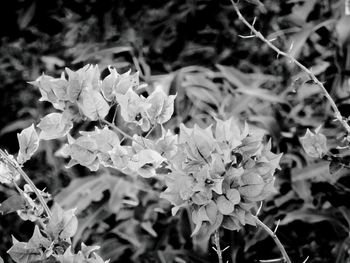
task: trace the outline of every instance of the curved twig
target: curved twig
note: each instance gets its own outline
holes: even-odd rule
[[[280,251],[283,257],[285,263],[290,263],[292,262],[289,257],[283,245],[278,238],[275,232],[273,231],[266,225],[257,217],[255,217],[256,223],[266,231],[273,239]]]
[[[252,24],[251,24],[244,18],[237,5],[233,0],[231,0],[232,5],[239,19],[250,29],[252,34],[253,34],[265,43],[279,55],[283,56],[290,60],[290,62],[296,65],[307,74],[308,74],[310,78],[314,81],[314,83],[320,87],[322,92],[329,102],[334,112],[335,119],[339,121],[347,132],[347,135],[350,135],[350,127],[345,118],[341,114],[337,106],[332,98],[326,89],[321,81],[316,77],[314,73],[301,63],[297,60],[290,54],[286,52],[282,51],[273,44],[267,39],[258,31],[255,28]]]

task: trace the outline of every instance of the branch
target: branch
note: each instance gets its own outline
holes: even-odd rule
[[[213,248],[217,254],[218,258],[218,263],[223,263],[222,252],[220,245],[220,241],[219,230],[217,229],[214,233],[214,240],[215,246],[216,248],[213,247]]]
[[[289,263],[291,263],[291,261],[284,247],[280,241],[275,233],[259,219],[256,216],[255,218],[256,222],[259,226],[263,228],[263,230],[269,234],[273,239],[280,251],[283,257],[284,262]]]
[[[316,84],[320,87],[322,92],[329,102],[334,112],[335,117],[342,125],[346,131],[349,136],[350,133],[350,127],[346,120],[342,116],[337,106],[332,98],[326,89],[323,84],[315,75],[315,74],[297,60],[290,54],[282,51],[273,44],[267,39],[258,31],[255,29],[254,25],[250,24],[243,16],[240,11],[236,3],[232,0],[231,1],[234,9],[239,18],[251,31],[255,36],[265,43],[279,55],[283,56],[290,60],[290,62],[295,64],[309,76],[314,82]]]
[[[102,119],[101,121],[109,126],[113,129],[120,133],[125,137],[138,144],[142,146],[143,147],[145,146],[143,145],[137,141],[131,136],[122,130],[114,124],[109,122],[106,120]]]
[[[28,185],[29,185],[36,195],[44,209],[48,217],[51,218],[52,216],[51,212],[40,192],[32,181],[29,177],[22,169],[19,165],[19,164],[15,162],[9,157],[7,153],[0,149],[0,157],[5,161],[7,165],[10,165],[12,169],[13,169],[21,175]]]

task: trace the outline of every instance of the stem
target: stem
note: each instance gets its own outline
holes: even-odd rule
[[[122,130],[114,124],[109,122],[106,120],[102,119],[101,121],[109,126],[120,133],[125,137],[138,144],[142,146],[145,146],[143,145],[137,141],[131,136]]]
[[[28,185],[29,185],[36,195],[44,209],[48,217],[51,218],[52,216],[51,212],[40,192],[32,181],[29,177],[22,169],[17,162],[14,162],[14,160],[10,159],[6,153],[2,150],[0,148],[0,155],[6,162],[9,165],[21,175]]]
[[[218,263],[223,263],[222,252],[220,245],[220,241],[219,230],[217,229],[214,233],[214,241],[216,248],[215,250],[217,254],[218,258]]]
[[[255,27],[246,20],[241,13],[236,3],[232,0],[231,1],[234,9],[240,20],[250,29],[253,34],[265,43],[279,55],[283,56],[289,59],[291,63],[295,64],[309,76],[314,82],[316,84],[320,87],[322,92],[329,102],[334,112],[335,117],[342,125],[347,132],[347,134],[350,134],[350,127],[346,120],[342,116],[337,106],[332,98],[326,89],[321,81],[316,77],[314,73],[301,63],[297,60],[290,54],[282,51],[273,44],[267,39],[258,31],[255,28]]]
[[[147,140],[148,137],[152,132],[155,128],[156,127],[156,123],[155,125],[152,125],[151,129],[148,131],[144,138],[146,138]]]
[[[259,219],[256,216],[255,218],[256,222],[259,226],[263,228],[263,230],[267,232],[273,239],[280,251],[283,257],[285,263],[291,263],[291,261],[284,247],[280,241],[275,233]]]

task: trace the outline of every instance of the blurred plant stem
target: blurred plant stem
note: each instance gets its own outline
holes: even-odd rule
[[[289,257],[283,245],[278,238],[275,232],[276,231],[273,231],[266,225],[257,217],[255,217],[256,223],[266,232],[271,236],[279,249],[283,257],[285,263],[290,263],[292,262]]]

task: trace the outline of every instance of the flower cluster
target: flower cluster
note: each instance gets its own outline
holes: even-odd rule
[[[247,123],[242,130],[235,118],[224,121],[217,119],[214,134],[211,125],[204,130],[196,125],[190,129],[181,124],[177,153],[171,164],[172,171],[166,178],[167,190],[161,195],[174,205],[173,212],[174,214],[180,207],[190,205],[192,212],[192,219],[196,226],[193,235],[202,230],[210,234],[220,226],[232,230],[238,230],[245,224],[255,225],[255,221],[251,211],[256,206],[258,201],[262,201],[269,195],[274,192],[274,172],[279,166],[280,155],[272,154],[271,149],[271,142],[263,144],[263,134],[258,131],[250,131]]]
[[[147,91],[147,95],[143,96],[140,91],[138,75],[128,72],[121,74],[109,67],[110,75],[100,80],[100,72],[97,66],[88,65],[74,72],[69,69],[59,79],[44,75],[31,83],[39,88],[43,100],[51,102],[57,111],[44,116],[36,127],[32,125],[18,134],[19,150],[15,167],[19,169],[38,149],[41,140],[50,140],[67,137],[67,143],[59,151],[60,155],[71,159],[67,166],[82,165],[93,171],[97,171],[101,165],[116,169],[132,176],[137,174],[146,178],[154,177],[165,182],[166,190],[160,195],[172,203],[174,215],[180,207],[189,206],[192,212],[192,220],[196,226],[192,235],[202,232],[209,235],[220,226],[232,230],[238,230],[246,224],[255,225],[256,220],[252,213],[258,202],[263,200],[274,191],[274,173],[279,167],[280,155],[272,154],[270,142],[264,143],[264,133],[256,129],[252,129],[246,124],[242,127],[236,119],[232,118],[225,120],[216,119],[214,125],[203,129],[196,125],[191,129],[181,123],[179,136],[164,128],[163,124],[170,119],[174,111],[174,100],[177,95],[168,95],[159,87]],[[76,233],[77,221],[73,210],[65,211],[58,206],[54,206],[51,220],[47,221],[44,216],[44,209],[49,210],[39,202],[45,202],[51,197],[47,193],[37,190],[43,200],[32,199],[33,189],[26,185],[20,192],[21,196],[17,211],[22,220],[40,221],[44,222],[42,229],[36,228],[32,237],[27,243],[15,241],[9,252],[15,262],[21,262],[16,253],[19,250],[27,255],[27,248],[40,252],[33,257],[37,261],[54,256],[59,262],[105,262],[99,257],[90,253],[96,248],[73,255],[70,246],[70,238]],[[139,127],[139,133],[128,135],[117,126],[105,120],[113,104],[116,105],[125,124]],[[79,131],[79,135],[70,135],[76,120],[100,121],[108,126],[96,127],[91,131]],[[17,175],[5,162],[0,160],[0,183],[10,183],[16,180]],[[141,132],[149,132],[157,126],[162,134],[156,138],[143,137]],[[48,216],[51,211],[45,211]]]
[[[179,137],[162,128],[162,136],[154,141],[138,135],[132,135],[132,145],[122,144],[117,134],[108,127],[98,128],[94,131],[80,132],[81,136],[74,139],[69,135],[73,118],[67,109],[73,105],[78,108],[81,115],[93,121],[105,118],[110,108],[109,102],[120,106],[120,115],[127,124],[139,126],[144,133],[156,125],[166,123],[173,114],[175,96],[166,94],[161,88],[156,88],[145,97],[140,94],[138,75],[129,73],[119,74],[114,68],[109,68],[110,74],[101,81],[98,66],[88,65],[76,72],[66,69],[68,79],[63,75],[58,79],[43,75],[33,84],[39,87],[43,100],[50,101],[56,109],[63,111],[62,113],[52,113],[44,117],[38,126],[41,130],[39,139],[52,139],[67,136],[69,141],[61,152],[64,156],[72,158],[67,166],[80,164],[94,171],[98,170],[100,165],[117,169],[127,174],[138,174],[147,178],[170,172],[165,175],[167,189],[161,195],[174,205],[174,214],[180,207],[189,205],[192,209],[192,218],[196,226],[193,235],[206,228],[211,232],[221,225],[232,230],[237,230],[246,224],[256,224],[251,211],[261,201],[274,191],[274,172],[279,166],[280,155],[272,154],[270,142],[263,144],[263,134],[258,131],[251,131],[247,124],[242,128],[234,118],[225,121],[217,119],[215,123],[215,130],[210,126],[204,129],[197,126],[189,128],[181,124]],[[37,141],[32,128],[25,141]]]

